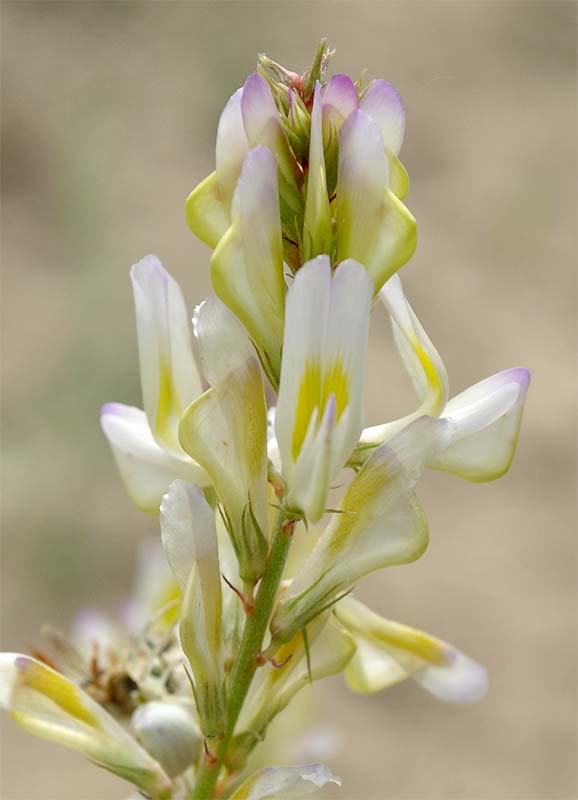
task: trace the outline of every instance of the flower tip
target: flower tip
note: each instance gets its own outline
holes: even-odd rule
[[[129,274],[133,283],[139,283],[154,275],[166,279],[168,275],[159,257],[153,253],[145,256],[137,262],[131,266]]]
[[[509,371],[514,379],[520,386],[520,392],[523,396],[527,392],[531,379],[531,373],[529,369],[525,367],[516,367],[509,370]]]
[[[257,109],[262,103],[270,104],[274,102],[267,80],[257,72],[253,72],[246,80],[242,90],[241,105],[243,116],[251,109]]]

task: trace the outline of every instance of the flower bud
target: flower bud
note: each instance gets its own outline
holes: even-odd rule
[[[186,770],[194,762],[202,742],[201,734],[190,712],[182,706],[173,703],[154,701],[140,706],[133,714],[131,723],[137,738],[150,755],[157,760],[172,779]]]
[[[201,729],[206,737],[219,737],[224,733],[225,719],[224,674],[222,652],[222,600],[217,538],[213,512],[198,488],[182,481],[174,481],[161,503],[161,535],[166,555],[183,596],[179,627],[180,645],[189,663],[196,706]]]

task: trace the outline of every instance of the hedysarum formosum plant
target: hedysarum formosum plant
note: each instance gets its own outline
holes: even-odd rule
[[[151,800],[261,799],[303,796],[339,779],[320,763],[256,768],[259,749],[272,722],[308,683],[341,672],[354,692],[375,693],[410,677],[436,697],[449,702],[471,702],[483,697],[487,683],[485,668],[443,640],[379,616],[351,595],[365,574],[418,560],[429,543],[428,525],[415,491],[424,469],[441,469],[472,481],[492,481],[507,472],[514,456],[530,374],[522,366],[502,371],[451,397],[444,364],[405,296],[398,272],[416,249],[416,222],[404,202],[410,184],[399,155],[406,127],[399,91],[383,79],[353,82],[347,75],[326,76],[330,52],[322,41],[310,70],[300,75],[260,55],[257,69],[225,104],[217,130],[215,171],[195,187],[185,203],[190,229],[212,249],[210,268],[214,294],[199,304],[191,316],[179,287],[155,256],[146,257],[132,268],[144,410],[115,403],[103,405],[101,422],[130,497],[139,508],[160,516],[161,540],[172,575],[163,579],[149,566],[126,626],[90,625],[93,653],[54,630],[46,631],[52,655],[0,655],[1,703],[26,730],[73,748],[130,783]],[[418,396],[416,408],[402,418],[363,428],[362,392],[370,313],[390,317],[395,343]],[[327,498],[338,479],[344,485],[339,502]]]

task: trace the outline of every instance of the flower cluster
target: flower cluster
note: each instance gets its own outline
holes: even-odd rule
[[[342,671],[352,690],[371,694],[411,677],[435,697],[451,702],[473,702],[485,694],[486,670],[451,645],[429,634],[380,617],[350,594],[367,573],[417,560],[428,546],[428,524],[414,489],[426,468],[443,470],[473,481],[491,481],[505,473],[513,460],[529,377],[527,369],[513,368],[489,377],[450,399],[445,365],[408,302],[397,272],[414,253],[417,224],[403,202],[410,182],[398,157],[406,127],[399,92],[383,79],[364,85],[344,75],[325,76],[330,53],[323,42],[309,71],[299,76],[261,55],[257,70],[225,105],[217,128],[216,170],[193,190],[185,205],[190,229],[213,250],[210,265],[214,293],[195,308],[191,325],[182,291],[154,255],[132,267],[144,410],[113,403],[103,406],[101,422],[129,495],[140,509],[160,515],[161,542],[172,573],[162,593],[173,605],[156,602],[157,614],[119,647],[108,667],[89,665],[63,636],[50,635],[56,659],[4,653],[0,659],[0,699],[19,723],[32,732],[61,742],[129,781],[149,798],[260,798],[301,796],[337,779],[321,764],[249,770],[253,754],[271,723],[306,684]],[[371,310],[389,315],[397,349],[417,392],[417,408],[403,418],[363,429],[362,389]],[[347,484],[336,507],[330,507],[329,493],[339,478]],[[120,681],[112,692],[110,672]]]

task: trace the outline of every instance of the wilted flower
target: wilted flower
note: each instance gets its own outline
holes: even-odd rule
[[[38,660],[21,654],[1,653],[0,658],[0,707],[9,710],[14,719],[29,732],[79,751],[92,761],[138,786],[155,797],[170,797],[170,781],[160,766],[122,727],[118,722],[86,693],[62,675]]]

